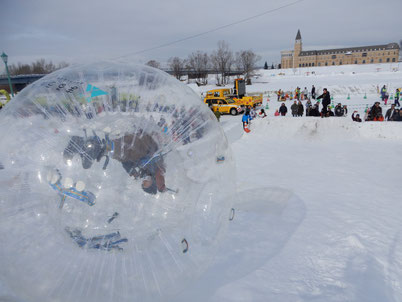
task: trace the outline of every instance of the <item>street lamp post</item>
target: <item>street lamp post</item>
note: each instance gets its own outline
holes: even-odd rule
[[[7,63],[8,59],[8,56],[3,52],[1,55],[1,57],[2,59],[5,64],[8,80],[9,85],[11,94],[14,98],[14,96],[13,90],[12,86],[9,72]]]

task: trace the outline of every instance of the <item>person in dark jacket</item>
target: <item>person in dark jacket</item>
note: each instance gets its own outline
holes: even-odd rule
[[[279,109],[279,113],[283,116],[285,116],[288,110],[285,104],[283,102]]]
[[[335,116],[333,111],[332,111],[330,106],[328,106],[328,109],[326,113],[326,117],[331,117]]]
[[[356,114],[356,117],[355,114],[356,113],[358,112],[356,111],[354,111],[352,115],[352,120],[356,122],[362,122],[362,121],[359,114]]]
[[[298,105],[296,101],[295,100],[291,107],[291,112],[293,117],[296,117],[298,114]]]
[[[299,117],[303,116],[304,111],[304,107],[301,101],[299,101],[297,107],[298,105],[297,116],[301,116]]]
[[[394,120],[394,121],[401,122],[402,122],[402,109],[396,109]]]
[[[327,88],[324,88],[323,90],[323,94],[316,98],[318,99],[322,99],[322,103],[323,109],[322,108],[323,117],[326,116],[327,110],[328,110],[328,106],[331,102],[329,90],[328,92]]]
[[[309,115],[312,116],[319,117],[320,115],[319,108],[317,104],[316,104],[315,105],[314,104],[310,110],[310,111]]]
[[[370,114],[370,118],[371,116],[370,120],[372,120],[381,114],[382,116],[382,108],[380,106],[380,102],[375,102],[375,104],[371,107]]]
[[[396,113],[395,106],[396,105],[392,104],[390,109],[388,109],[385,116],[385,120],[388,121],[394,121],[395,115]]]
[[[344,109],[341,104],[342,103],[338,103],[336,107],[335,108],[335,116],[340,117],[344,116]]]
[[[316,97],[315,87],[316,86],[312,85],[311,95],[314,100]]]

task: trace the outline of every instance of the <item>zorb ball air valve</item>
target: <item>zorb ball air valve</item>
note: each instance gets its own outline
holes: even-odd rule
[[[193,91],[166,73],[150,67],[109,62],[91,64],[66,68],[46,76],[24,89],[0,112],[0,160],[2,167],[0,171],[0,280],[20,301],[35,302],[58,301],[147,301],[162,300],[177,293],[202,274],[211,262],[233,212],[231,204],[235,190],[234,165],[226,138],[214,115]]]

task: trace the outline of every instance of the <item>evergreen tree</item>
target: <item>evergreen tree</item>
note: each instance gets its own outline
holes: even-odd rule
[[[272,62],[271,69],[275,69],[274,64]]]
[[[265,60],[264,69],[267,70],[268,68],[268,66],[266,61]]]

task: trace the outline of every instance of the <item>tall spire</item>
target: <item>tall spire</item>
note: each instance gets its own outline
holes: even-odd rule
[[[301,37],[300,28],[297,33],[296,39],[294,40],[301,40]]]

